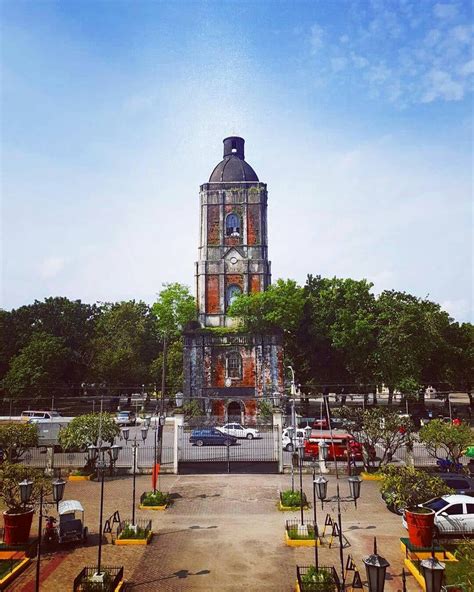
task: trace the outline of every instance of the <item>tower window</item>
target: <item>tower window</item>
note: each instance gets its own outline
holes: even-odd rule
[[[239,353],[234,352],[227,355],[227,378],[241,378],[242,372],[242,359]]]
[[[241,227],[240,218],[236,213],[231,213],[227,215],[226,222],[226,236],[235,237],[240,237],[240,225]]]
[[[232,147],[231,149],[232,153],[236,153],[237,152],[237,148],[236,141],[234,140],[232,140]]]
[[[241,288],[237,285],[236,284],[232,284],[227,287],[227,305],[230,306],[233,302],[242,292]]]

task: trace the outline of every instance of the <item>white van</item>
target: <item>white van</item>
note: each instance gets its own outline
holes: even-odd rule
[[[302,445],[311,433],[311,427],[309,426],[305,428],[297,428],[295,433],[294,427],[289,427],[283,430],[282,435],[282,446],[285,451],[291,452],[296,449],[297,446]]]
[[[60,413],[56,411],[45,411],[30,410],[21,412],[21,419],[28,422],[34,422],[38,420],[53,419],[62,417]]]

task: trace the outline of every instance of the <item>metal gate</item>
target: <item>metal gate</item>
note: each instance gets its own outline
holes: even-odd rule
[[[178,436],[178,473],[185,473],[278,473],[278,456],[281,437],[278,428],[273,426],[259,427],[260,437],[251,439],[239,438],[236,442],[231,444],[225,443],[225,436],[216,443],[211,443],[212,439],[203,438],[196,440],[195,433],[196,428],[185,426],[180,426]]]

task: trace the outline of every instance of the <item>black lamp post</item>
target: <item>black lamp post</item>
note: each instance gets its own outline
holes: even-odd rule
[[[317,505],[316,482],[316,470],[317,462],[314,458],[313,465],[313,515],[314,527],[315,549],[315,570],[318,571],[319,567],[318,545],[319,539],[319,534],[317,520]]]
[[[345,571],[343,551],[342,519],[341,512],[341,503],[353,502],[357,508],[357,499],[360,497],[361,481],[358,477],[353,477],[349,478],[349,489],[350,495],[347,497],[340,497],[339,484],[338,482],[337,485],[336,496],[328,498],[327,495],[327,488],[328,480],[322,476],[320,476],[314,480],[316,488],[316,493],[324,508],[324,502],[337,502],[339,535],[339,550],[341,570],[342,580],[342,589],[344,589],[345,581]]]
[[[421,561],[421,566],[426,586],[426,592],[440,592],[442,586],[445,568],[445,564],[441,562],[433,556],[433,557]]]
[[[386,571],[390,564],[384,557],[378,555],[376,538],[374,536],[374,550],[372,555],[363,560],[366,570],[369,592],[383,592],[384,588]]]
[[[109,458],[109,463],[112,469],[119,456],[120,447],[117,445],[108,446],[103,444],[100,440],[98,447],[92,444],[88,447],[88,457],[90,462],[95,464],[97,469],[101,477],[100,511],[99,518],[99,541],[98,554],[97,571],[96,575],[100,577],[101,575],[102,538],[103,524],[103,511],[104,489],[104,481],[105,471],[107,467],[107,454]]]
[[[304,444],[298,444],[297,448],[298,452],[299,470],[300,492],[300,505],[301,525],[305,524],[304,523],[304,515],[303,492],[302,473],[302,469],[304,454]]]
[[[39,592],[40,588],[40,565],[41,553],[42,531],[42,520],[46,515],[42,512],[52,503],[58,504],[63,499],[66,482],[61,479],[56,479],[52,484],[52,490],[53,502],[44,501],[44,489],[42,484],[40,488],[40,496],[38,506],[38,517],[39,515],[38,530],[37,556],[35,585],[35,592]],[[29,503],[33,490],[33,482],[26,479],[19,483],[21,501],[25,505]]]
[[[136,489],[136,478],[137,452],[139,445],[136,434],[132,443],[133,453],[133,483],[132,506],[132,526],[135,527],[135,511]],[[141,428],[142,441],[145,442],[147,438],[148,432],[148,428],[146,425]],[[129,428],[123,428],[122,433],[126,442],[128,442],[129,438]]]

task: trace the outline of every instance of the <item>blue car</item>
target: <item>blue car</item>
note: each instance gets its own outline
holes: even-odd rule
[[[214,428],[208,428],[204,429],[199,429],[193,430],[189,441],[197,446],[210,445],[222,445],[229,446],[234,444],[237,442],[237,438],[228,434],[223,433]]]

